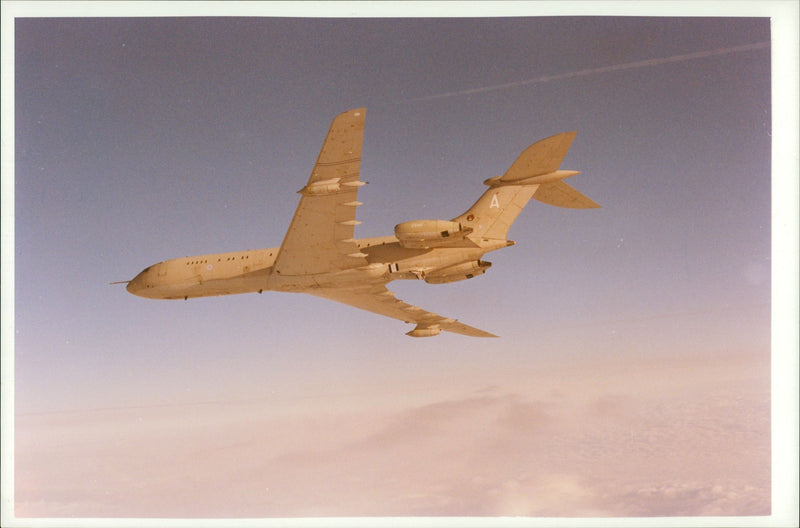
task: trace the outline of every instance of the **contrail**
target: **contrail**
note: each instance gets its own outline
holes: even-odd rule
[[[448,97],[477,94],[564,79],[587,76],[611,72],[661,65],[734,53],[759,49],[769,48],[771,42],[760,42],[750,44],[671,56],[644,60],[621,64],[586,69],[560,74],[550,75],[504,84],[463,90],[409,99],[408,102],[430,100]]]

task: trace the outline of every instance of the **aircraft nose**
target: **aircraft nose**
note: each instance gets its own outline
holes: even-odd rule
[[[135,294],[141,289],[141,285],[140,274],[139,274],[127,284],[126,289],[129,293]]]
[[[130,293],[138,296],[142,296],[141,292],[146,288],[145,281],[145,276],[148,270],[146,269],[138,274],[130,281],[126,287],[126,290]]]

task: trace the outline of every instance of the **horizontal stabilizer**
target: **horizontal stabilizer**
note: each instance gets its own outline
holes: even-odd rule
[[[506,172],[498,181],[504,183],[510,183],[553,172],[558,169],[568,150],[577,132],[573,131],[555,135],[539,141],[525,149]]]
[[[555,206],[569,208],[578,209],[599,208],[600,206],[592,200],[561,180],[539,185],[536,191],[533,195],[533,198],[543,203]]]

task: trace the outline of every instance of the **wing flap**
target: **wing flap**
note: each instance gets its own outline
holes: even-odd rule
[[[425,310],[396,298],[395,294],[382,285],[370,286],[372,287],[354,288],[324,288],[307,292],[313,295],[406,322],[417,324],[419,328],[439,328],[446,331],[474,337],[498,337],[493,334]]]

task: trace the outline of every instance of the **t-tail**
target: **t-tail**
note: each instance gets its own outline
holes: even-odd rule
[[[534,198],[546,204],[562,207],[580,209],[601,207],[595,202],[565,183],[563,179],[576,175],[579,171],[558,170],[576,134],[574,131],[560,134],[539,141],[528,147],[514,162],[504,175],[491,178],[483,182],[490,187],[469,210],[452,221],[462,223],[464,228],[471,228],[472,232],[469,237],[476,242],[494,240],[506,240],[509,228],[530,199]]]

